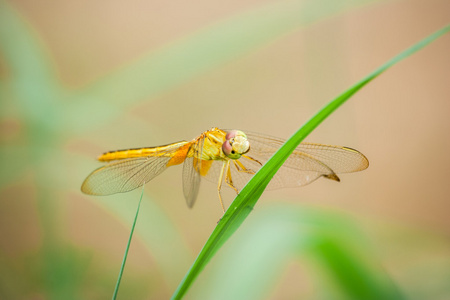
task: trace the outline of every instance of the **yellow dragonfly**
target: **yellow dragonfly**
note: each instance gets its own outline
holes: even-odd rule
[[[238,193],[263,164],[277,151],[284,142],[282,139],[254,133],[245,133],[239,130],[224,130],[216,128],[212,128],[191,141],[182,141],[162,146],[121,150],[107,152],[99,156],[98,160],[108,164],[93,171],[83,182],[81,189],[85,194],[96,195],[108,195],[131,191],[148,182],[164,171],[168,167],[183,164],[183,190],[185,198],[189,207],[193,206],[198,194],[201,178],[217,182],[219,198],[222,209],[225,212],[221,194],[222,185],[230,187]],[[310,143],[301,143],[289,157],[270,182],[266,189],[303,186],[308,184],[321,177],[339,181],[338,173],[346,173],[360,171],[366,169],[370,163],[363,154],[352,148]]]

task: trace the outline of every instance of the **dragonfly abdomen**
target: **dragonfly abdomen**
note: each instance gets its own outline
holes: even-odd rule
[[[104,162],[108,162],[113,160],[117,160],[129,158],[141,157],[150,155],[154,153],[154,148],[137,148],[135,149],[131,149],[112,151],[104,153],[98,157],[98,160]]]
[[[174,143],[173,144],[156,147],[134,148],[121,150],[111,151],[104,153],[98,157],[98,161],[107,162],[115,160],[119,160],[123,159],[140,157],[153,156],[172,156],[170,157],[176,156],[176,152],[170,150],[175,150],[185,145],[189,142],[183,141],[182,142]]]

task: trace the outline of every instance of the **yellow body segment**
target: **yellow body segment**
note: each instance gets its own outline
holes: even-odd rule
[[[169,161],[166,166],[168,167],[171,166],[178,165],[184,162],[188,151],[191,145],[191,143],[188,143],[180,147]]]
[[[107,162],[124,159],[151,156],[172,157],[165,166],[168,167],[178,165],[183,163],[187,157],[194,157],[194,166],[197,166],[197,157],[200,153],[200,175],[205,177],[208,173],[214,160],[226,160],[230,159],[222,152],[222,145],[225,141],[226,133],[225,131],[217,128],[212,128],[212,129],[201,134],[201,135],[189,142],[183,141],[176,143],[162,146],[119,150],[107,152],[99,156],[98,161]],[[202,147],[202,149],[197,148]]]
[[[106,152],[99,156],[97,160],[104,162],[109,162],[114,160],[150,156],[160,156],[165,157],[169,156],[173,158],[168,162],[167,166],[177,165],[183,163],[186,157],[192,157],[196,155],[196,153],[201,153],[201,159],[206,161],[213,160],[220,160],[229,159],[222,153],[222,145],[225,140],[226,132],[217,128],[212,128],[190,142],[184,141],[163,146],[129,149]],[[202,147],[202,150],[198,149],[198,145]],[[194,147],[190,147],[194,144]]]
[[[198,160],[197,158],[194,158],[193,165],[194,163],[194,168],[198,171],[201,176],[206,176],[208,173],[210,168],[211,168],[213,161],[214,160],[200,160],[200,165],[198,165]],[[198,170],[198,166],[200,167],[200,170]]]
[[[212,128],[211,130],[205,132],[193,141],[202,139],[202,142],[197,144],[202,146],[203,148],[201,152],[201,156],[200,158],[207,161],[210,160],[226,160],[228,159],[222,150],[222,144],[225,142],[226,132],[220,129],[216,128]],[[192,155],[192,153],[189,154]]]
[[[103,162],[107,162],[115,160],[119,160],[123,159],[140,157],[151,156],[165,156],[178,157],[182,155],[182,151],[180,153],[172,151],[177,148],[184,149],[183,146],[187,146],[185,152],[186,153],[188,151],[190,142],[183,141],[177,143],[161,146],[155,147],[141,148],[120,150],[107,152],[99,156],[98,160]],[[174,166],[178,163],[173,163]],[[182,162],[181,160],[178,164]]]

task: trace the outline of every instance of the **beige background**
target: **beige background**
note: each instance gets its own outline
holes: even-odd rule
[[[293,32],[218,68],[207,72],[153,99],[129,106],[119,118],[91,129],[87,135],[71,137],[63,150],[69,155],[83,155],[86,163],[73,175],[68,175],[70,192],[62,198],[57,217],[66,240],[90,251],[93,259],[91,272],[96,273],[95,264],[108,261],[112,279],[116,276],[129,230],[118,219],[98,205],[97,198],[84,196],[78,191],[84,176],[100,165],[93,160],[101,152],[117,149],[160,145],[191,138],[212,127],[244,129],[287,138],[327,102],[401,51],[448,24],[450,17],[450,1],[385,1],[350,10]],[[407,274],[419,262],[432,268],[429,258],[437,255],[448,267],[450,259],[449,235],[450,231],[450,138],[450,36],[446,35],[411,57],[394,66],[359,92],[308,137],[307,141],[348,146],[360,150],[370,161],[369,169],[361,173],[342,175],[340,184],[322,179],[305,188],[265,192],[255,209],[280,201],[323,207],[348,214],[359,224],[375,244],[386,267],[403,286],[425,281]],[[66,87],[76,90],[110,74],[150,52],[161,49],[206,27],[237,14],[254,9],[271,1],[86,1],[22,1],[10,3],[32,26],[53,61],[56,71]],[[146,191],[175,224],[190,251],[187,255],[193,260],[222,214],[213,183],[204,182],[195,209],[189,210],[184,203],[181,185],[181,167],[173,167],[146,186]],[[1,245],[6,257],[18,257],[22,254],[39,249],[43,232],[39,231],[38,203],[33,200],[33,188],[22,181],[1,190],[1,234],[10,241]],[[151,253],[137,237],[130,253],[128,271],[143,280],[135,282],[154,285],[151,298],[167,297],[173,292],[173,283],[162,282]],[[7,120],[2,123],[4,142],[21,134],[22,125]],[[406,229],[406,241],[398,248],[400,234],[389,236],[394,227],[397,232]],[[296,268],[279,283],[290,295],[287,280],[299,272]],[[430,246],[422,238],[433,233],[439,242]],[[181,265],[174,278],[175,283],[180,280],[188,265]],[[139,198],[139,191],[119,196],[125,200]],[[228,206],[235,195],[227,190],[224,200]],[[151,209],[144,201],[142,210]],[[142,297],[151,297],[143,291]]]

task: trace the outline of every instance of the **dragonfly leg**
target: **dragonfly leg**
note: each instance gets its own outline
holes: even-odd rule
[[[221,170],[219,178],[218,187],[218,193],[221,206],[224,213],[225,213],[225,211],[221,195],[221,188],[223,179],[224,171],[229,168],[229,160],[225,161],[227,162],[224,161]]]
[[[256,174],[254,173],[256,172],[250,169],[248,169],[238,160],[234,160],[233,162],[236,168],[239,172],[244,172],[252,175]]]
[[[251,157],[246,155],[243,155],[241,156],[247,159],[251,160],[257,163],[262,166],[263,164],[257,160]]]
[[[231,171],[230,164],[228,161],[227,168],[227,172],[225,178],[226,183],[232,188],[236,191],[237,194],[239,194],[239,192],[237,188],[233,185],[232,177],[231,176]]]

